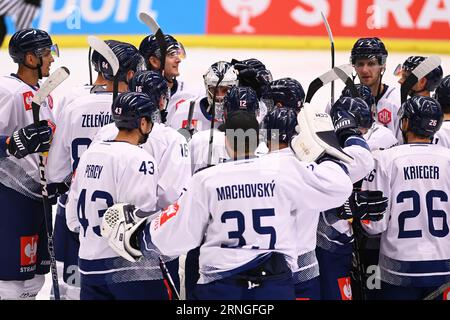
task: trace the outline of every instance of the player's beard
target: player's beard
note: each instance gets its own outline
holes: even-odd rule
[[[150,133],[144,134],[143,135],[141,131],[141,136],[139,140],[139,144],[142,145],[140,144],[145,144],[147,141]]]

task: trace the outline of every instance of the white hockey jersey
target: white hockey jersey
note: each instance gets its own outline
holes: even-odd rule
[[[363,135],[363,136],[367,143],[371,151],[388,149],[398,144],[398,141],[393,132],[389,129],[381,125],[376,122],[374,122],[371,127],[366,134]]]
[[[15,131],[33,123],[32,103],[31,102],[38,88],[30,86],[14,75],[0,77],[0,136],[9,136]],[[31,154],[19,160],[13,156],[5,157],[0,159],[0,183],[26,196],[36,200],[42,198],[38,165],[39,161],[39,154]],[[41,106],[39,116],[40,120],[49,120],[55,122],[52,110],[53,108],[53,98],[50,95]]]
[[[200,169],[207,167],[208,163],[209,144],[210,134],[210,130],[206,130],[195,133],[189,143],[188,143],[191,155],[191,161],[192,175]],[[213,135],[214,133],[212,151],[211,164],[214,165],[224,162],[230,158],[226,150],[225,145],[225,133],[214,128]]]
[[[351,181],[340,165],[330,161],[325,161],[318,165],[301,162],[293,157],[280,156],[276,154],[269,154],[262,157],[223,163],[199,172],[193,176],[179,201],[160,214],[145,227],[143,240],[145,244],[140,245],[146,255],[156,248],[166,255],[181,255],[191,249],[201,245],[199,262],[200,270],[200,284],[231,276],[242,271],[244,265],[248,266],[260,256],[274,251],[284,253],[292,270],[297,269],[296,219],[309,219],[308,209],[323,210],[343,203],[350,194],[352,187]]]
[[[54,109],[55,119],[58,119],[60,111],[64,109],[64,107],[68,105],[74,100],[79,97],[84,96],[90,94],[93,87],[92,85],[85,85],[81,86],[77,86],[63,92],[60,96],[56,95],[55,98],[55,107]]]
[[[92,141],[92,139],[100,128],[105,125],[113,122],[111,107],[113,94],[110,92],[99,92],[97,93],[82,96],[74,100],[68,105],[61,110],[58,118],[59,128],[55,133],[49,153],[46,169],[47,178],[49,182],[62,182],[76,169],[79,159],[84,151],[88,148]]]
[[[194,100],[195,102],[192,120],[191,123],[191,128],[194,128],[198,131],[209,130],[211,126],[211,115],[207,112],[208,106],[208,102],[206,96],[200,97]],[[186,126],[187,122],[190,104],[191,100],[187,100],[179,105],[172,117],[171,120],[166,123],[169,126],[177,130]],[[216,120],[214,127],[216,128],[224,122]]]
[[[385,85],[386,88],[384,93],[380,99],[377,104],[377,114],[374,120],[380,124],[381,124],[390,129],[398,140],[399,144],[403,144],[403,139],[399,124],[398,112],[401,106],[400,92],[399,88],[393,86],[389,86]]]
[[[389,200],[387,211],[382,220],[362,225],[369,234],[381,234],[380,253],[379,262],[381,279],[385,282],[400,286],[438,286],[450,280],[450,238],[449,229],[450,219],[448,215],[450,211],[450,205],[448,201],[448,195],[450,188],[450,149],[437,145],[436,144],[406,144],[382,151],[375,155],[375,171],[372,178],[364,181],[362,188],[366,190],[382,190]]]
[[[445,147],[450,148],[450,120],[445,120],[442,124],[441,128],[439,130],[434,136],[433,142],[436,144],[441,145]]]
[[[146,143],[141,146],[154,157],[158,165],[158,183],[157,192],[158,198],[157,205],[157,209],[163,209],[173,203],[179,198],[191,175],[191,155],[185,138],[175,130],[162,124],[155,123]],[[118,130],[115,124],[109,124],[100,129],[92,142],[112,140],[117,136]]]
[[[184,81],[176,79],[174,82],[174,86],[171,88],[170,93],[171,95],[166,109],[167,113],[167,118],[166,122],[167,124],[171,123],[172,118],[179,106],[185,101],[194,99],[200,95],[200,92],[196,92],[191,88],[188,87]]]
[[[398,88],[385,85],[385,91],[380,99],[377,104],[377,113],[374,117],[374,119],[377,123],[386,127],[391,130],[395,137],[396,137],[400,144],[403,143],[403,139],[401,131],[399,127],[398,111],[401,106],[400,90]],[[324,110],[328,113],[330,113],[331,107],[331,103],[329,102]]]
[[[102,217],[108,207],[116,203],[125,202],[132,203],[148,212],[156,210],[157,164],[154,158],[140,147],[124,142],[100,142],[94,144],[82,155],[71,187],[66,205],[66,213],[67,225],[71,231],[79,232],[80,245],[79,252],[79,265],[82,281],[91,284],[100,284],[143,280],[162,279],[157,259],[143,261],[132,263],[117,255],[108,245],[108,239],[101,236],[101,229]]]

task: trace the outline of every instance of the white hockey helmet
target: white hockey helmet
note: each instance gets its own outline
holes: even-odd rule
[[[234,68],[229,62],[224,61],[220,61],[211,65],[207,72],[203,76],[209,105],[212,106],[214,94],[214,89],[219,82],[219,87],[230,87],[238,85],[237,71]],[[223,115],[224,99],[224,95],[218,96],[216,94],[215,105],[215,118],[221,120],[222,120]]]

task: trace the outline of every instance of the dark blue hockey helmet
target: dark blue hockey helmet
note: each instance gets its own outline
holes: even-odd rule
[[[93,67],[96,72],[101,72],[100,65],[101,61],[100,60],[101,55],[96,51],[94,49],[91,56],[91,63]]]
[[[252,113],[256,113],[259,109],[259,102],[256,93],[252,88],[243,86],[234,86],[228,91],[224,98],[224,111],[226,115],[238,110],[244,110]]]
[[[346,110],[354,116],[356,123],[358,127],[366,128],[370,128],[374,122],[373,115],[370,108],[364,100],[360,98],[356,98],[341,96],[333,105],[331,108],[330,113],[333,119],[336,117],[333,114],[339,110]]]
[[[26,53],[33,53],[36,57],[41,57],[45,54],[47,50],[50,50],[53,55],[59,56],[58,46],[52,42],[50,35],[45,31],[37,29],[29,28],[28,29],[18,30],[11,38],[9,44],[9,53],[11,57],[15,63],[24,64],[25,58]]]
[[[270,85],[270,95],[273,102],[275,106],[278,102],[284,107],[293,109],[298,113],[303,106],[303,104],[305,97],[305,93],[300,83],[296,80],[292,78],[282,78],[277,80],[272,81]]]
[[[142,40],[139,47],[139,51],[144,58],[148,69],[150,69],[149,60],[148,62],[150,56],[154,56],[160,59],[161,57],[160,48],[157,40],[155,35],[149,35]],[[164,36],[167,46],[167,50],[166,54],[170,55],[172,54],[176,54],[182,59],[186,58],[186,53],[184,48],[181,42],[177,41],[174,37],[166,33]]]
[[[132,71],[136,72],[141,70],[145,70],[145,65],[143,57],[140,54],[136,47],[131,44],[118,41],[114,40],[106,40],[107,45],[109,46],[116,56],[119,62],[119,69],[117,75],[119,81],[127,82],[127,75],[128,71]],[[100,71],[105,79],[110,81],[114,80],[113,72],[111,67],[107,61],[104,57],[100,55],[99,60]]]
[[[450,75],[448,75],[442,79],[438,87],[436,88],[434,97],[440,104],[443,109],[445,109],[450,108]]]
[[[438,66],[425,76],[427,80],[426,87],[424,88],[428,91],[434,91],[439,84],[443,76],[443,70],[441,66]],[[405,61],[402,66],[402,69],[410,73],[421,63],[426,59],[426,57],[420,56],[409,56]]]
[[[276,108],[269,112],[264,118],[262,124],[262,129],[266,129],[266,137],[267,141],[276,141],[280,143],[288,143],[291,139],[296,133],[295,127],[297,126],[297,113],[293,109],[284,107],[279,107],[281,108]]]
[[[440,104],[434,98],[419,96],[413,96],[404,102],[399,110],[398,115],[400,120],[404,119],[408,119],[408,126],[407,131],[410,131],[420,136],[431,138],[441,127],[443,120],[443,113]]]
[[[144,117],[153,123],[160,123],[160,114],[158,106],[152,98],[143,93],[132,92],[128,92],[119,95],[114,101],[112,105],[112,114],[117,128],[122,129],[135,129],[140,127],[140,120]]]
[[[358,59],[371,59],[376,58],[380,65],[385,65],[388,53],[383,42],[379,38],[375,37],[371,37],[367,38],[359,38],[355,43],[351,51],[350,62],[353,66]]]
[[[129,90],[133,92],[140,92],[145,94],[154,99],[158,105],[161,97],[162,96],[167,99],[169,98],[169,92],[168,85],[166,80],[159,72],[153,71],[137,71],[129,83]]]
[[[360,84],[355,85],[358,91],[359,95],[359,97],[363,99],[367,104],[371,109],[375,104],[376,104],[374,96],[372,94],[371,90],[368,86]],[[352,93],[350,89],[346,86],[343,90],[341,94],[341,96],[346,97],[352,97]]]

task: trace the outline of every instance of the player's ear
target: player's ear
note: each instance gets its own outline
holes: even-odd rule
[[[160,68],[160,63],[161,63],[159,59],[155,56],[150,56],[149,59],[150,66],[151,66],[153,70],[159,70]]]
[[[135,73],[134,71],[130,70],[127,72],[127,82],[130,82],[133,77]]]
[[[418,83],[419,91],[421,91],[425,89],[427,82],[427,80],[424,76],[423,78],[419,79]]]
[[[400,121],[400,127],[401,131],[406,132],[408,128],[409,123],[409,119],[405,118],[402,118]]]

